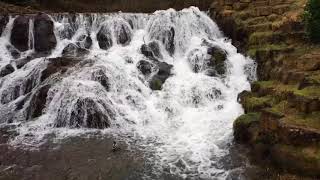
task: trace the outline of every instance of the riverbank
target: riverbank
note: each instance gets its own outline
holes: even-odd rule
[[[252,92],[244,92],[239,95],[239,100],[243,104],[246,114],[237,119],[234,124],[234,130],[235,140],[251,148],[253,159],[261,163],[268,161],[279,169],[306,176],[319,177],[320,151],[319,145],[320,136],[320,46],[309,42],[306,37],[302,18],[306,1],[302,0],[287,0],[285,1],[264,1],[250,2],[236,1],[232,2],[226,1],[218,1],[212,4],[211,9],[212,17],[232,40],[239,50],[255,59],[258,65],[257,73],[259,81],[252,83]]]

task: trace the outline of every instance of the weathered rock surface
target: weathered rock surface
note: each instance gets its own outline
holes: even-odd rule
[[[54,26],[53,22],[48,15],[41,13],[34,17],[34,46],[36,51],[39,52],[49,52],[55,47],[57,43],[56,38],[54,32]]]
[[[25,51],[29,49],[29,17],[27,16],[22,16],[24,15],[20,16],[19,16],[14,20],[13,27],[10,40],[11,40],[11,44],[20,51]]]

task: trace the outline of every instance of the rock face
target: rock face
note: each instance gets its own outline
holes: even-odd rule
[[[110,48],[113,44],[111,36],[111,33],[109,28],[105,26],[103,26],[99,31],[97,35],[97,38],[100,48],[106,50]]]
[[[12,45],[20,51],[25,51],[29,49],[28,45],[29,41],[29,17],[27,16],[19,16],[14,20],[13,27],[10,40]]]
[[[144,60],[142,60],[138,62],[137,67],[142,74],[146,76],[150,75],[152,72],[154,66],[151,62]]]
[[[38,52],[48,52],[55,48],[57,42],[54,33],[54,26],[53,22],[48,15],[44,14],[38,14],[34,19],[34,42],[35,50]]]

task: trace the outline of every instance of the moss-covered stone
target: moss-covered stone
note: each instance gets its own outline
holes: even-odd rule
[[[260,115],[262,114],[258,113],[247,113],[249,114],[245,114],[236,119],[233,126],[234,131],[234,135],[236,142],[249,143],[256,140],[254,139],[257,139],[259,132],[258,123],[259,125]]]

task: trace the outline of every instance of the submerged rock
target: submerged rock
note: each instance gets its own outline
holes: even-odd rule
[[[100,47],[101,49],[108,50],[113,44],[112,39],[112,35],[110,29],[106,26],[102,26],[97,35],[97,39]]]
[[[66,46],[63,50],[62,55],[66,57],[79,57],[83,56],[88,53],[90,52],[86,49],[80,47],[72,43],[70,43],[70,44]]]
[[[151,74],[152,73],[153,67],[154,66],[151,62],[144,60],[142,60],[138,62],[137,67],[142,74],[146,76]]]
[[[215,47],[210,47],[208,50],[208,54],[212,56],[210,62],[209,61],[208,66],[213,68],[219,76],[220,75],[224,75],[226,72],[226,62],[225,62],[227,58],[227,53],[223,50],[221,48]]]
[[[161,55],[160,46],[157,41],[153,41],[151,42],[147,45],[148,44],[143,44],[140,49],[141,53],[147,57],[148,58],[152,60],[161,59],[164,57]]]
[[[13,28],[12,28],[10,40],[12,45],[20,51],[25,51],[29,49],[28,45],[29,41],[29,19],[31,19],[27,16],[19,16],[14,20],[13,24]]]
[[[111,90],[110,89],[110,84],[109,79],[106,74],[106,70],[102,68],[98,68],[100,69],[93,71],[91,79],[100,83],[106,90],[107,91]]]
[[[152,77],[149,83],[151,89],[154,90],[161,90],[163,85],[167,79],[171,76],[171,70],[173,67],[173,66],[164,62],[158,62],[157,65],[158,70],[157,74]]]
[[[79,48],[90,49],[93,43],[92,38],[91,39],[90,35],[83,35],[79,37],[77,41],[77,46],[81,47]]]
[[[7,45],[6,48],[9,52],[12,57],[12,58],[17,59],[21,57],[19,56],[21,56],[19,51],[14,47],[11,45]]]
[[[9,74],[10,74],[15,71],[14,67],[10,64],[7,64],[7,65],[2,68],[1,67],[0,73],[0,77],[3,77]]]
[[[57,42],[54,32],[54,24],[53,22],[48,15],[42,13],[35,16],[34,21],[34,41],[35,50],[38,52],[48,52],[52,50],[56,46]]]

